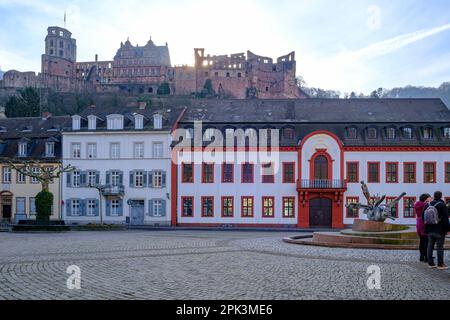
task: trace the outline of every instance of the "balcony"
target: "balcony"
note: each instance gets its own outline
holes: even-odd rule
[[[342,190],[346,190],[347,188],[347,182],[344,180],[323,180],[319,179],[321,180],[298,180],[297,183],[297,188],[299,191],[302,190],[337,190],[335,191]]]
[[[102,195],[106,197],[108,196],[121,197],[124,195],[125,189],[123,185],[119,185],[121,186],[103,186],[101,187],[101,191]]]

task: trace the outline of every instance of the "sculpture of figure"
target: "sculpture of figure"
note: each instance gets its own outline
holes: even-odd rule
[[[389,203],[383,204],[384,200],[386,199],[386,195],[383,196],[374,200],[371,197],[367,185],[363,181],[361,184],[362,190],[364,195],[367,200],[367,206],[360,203],[351,203],[346,205],[347,208],[352,209],[364,209],[363,213],[366,214],[369,221],[374,221],[383,222],[387,219],[395,220],[396,218],[392,211],[396,206],[399,201],[407,194],[403,193],[397,198]]]

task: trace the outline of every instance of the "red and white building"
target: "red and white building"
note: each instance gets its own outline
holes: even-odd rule
[[[371,99],[331,100],[312,99],[308,100],[252,100],[212,101],[188,108],[178,124],[179,129],[185,129],[185,134],[176,131],[174,141],[182,141],[173,150],[171,189],[172,195],[172,226],[197,226],[341,228],[352,224],[355,218],[366,218],[362,213],[345,208],[346,203],[365,200],[361,190],[361,181],[366,182],[372,195],[386,195],[389,202],[405,191],[407,196],[398,204],[396,224],[415,224],[413,204],[422,193],[432,193],[437,190],[443,191],[445,197],[450,197],[450,110],[438,99]],[[218,147],[211,153],[211,141],[220,145],[221,140],[240,133],[246,134],[241,144],[227,149],[226,159],[223,155],[224,147]],[[265,133],[273,138],[268,148],[259,143],[252,144],[253,138],[260,139]],[[198,129],[198,121],[202,121],[202,129]],[[273,152],[267,158],[267,149]]]

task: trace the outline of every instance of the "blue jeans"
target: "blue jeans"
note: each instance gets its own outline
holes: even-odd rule
[[[433,252],[435,244],[436,244],[438,262],[438,266],[444,264],[444,251],[445,235],[438,234],[434,233],[432,233],[427,236],[429,237],[428,244],[428,249],[427,251],[428,261],[430,265],[433,263]]]

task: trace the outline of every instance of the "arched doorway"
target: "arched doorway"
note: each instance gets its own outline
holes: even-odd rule
[[[316,198],[310,200],[309,203],[310,213],[310,217],[309,222],[311,227],[332,228],[332,200],[328,198]]]
[[[315,158],[314,163],[314,180],[327,180],[329,179],[328,160],[325,156],[321,155],[320,155]]]

